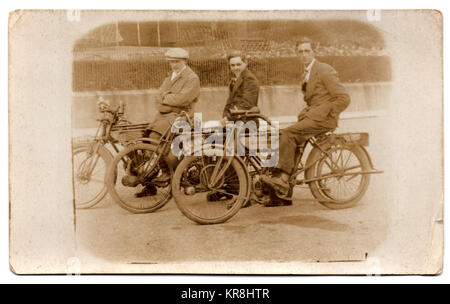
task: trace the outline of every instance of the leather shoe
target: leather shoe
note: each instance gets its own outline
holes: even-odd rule
[[[232,198],[232,196],[228,194],[217,192],[211,192],[207,194],[207,200],[211,202],[218,201],[219,201],[224,198],[227,200]]]
[[[148,196],[153,196],[157,194],[157,190],[155,186],[149,185],[151,186],[145,186],[142,191],[139,192],[134,195],[138,198]]]
[[[122,184],[127,187],[136,187],[140,182],[137,176],[131,175],[126,175],[122,177]]]
[[[287,195],[289,191],[290,186],[287,182],[283,181],[280,177],[271,177],[264,175],[263,174],[260,178],[262,182],[263,182],[270,185],[275,188],[283,195]]]
[[[160,175],[157,177],[151,180],[154,183],[165,183],[170,181],[170,175],[167,173],[163,171],[162,170],[161,175]]]
[[[263,204],[264,207],[273,207],[286,206],[290,206],[292,205],[292,201],[286,200],[270,200],[272,201]]]

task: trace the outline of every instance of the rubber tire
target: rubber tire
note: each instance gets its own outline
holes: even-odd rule
[[[321,204],[330,209],[346,209],[355,206],[361,199],[367,191],[370,181],[370,176],[369,174],[362,175],[362,180],[357,196],[349,200],[337,201],[330,201],[331,198],[324,194],[320,189],[317,181],[309,183],[309,187],[313,195]],[[360,146],[355,145],[351,146],[345,146],[345,148],[351,151],[358,159],[361,165],[363,171],[368,171],[371,169],[370,162],[365,151]],[[305,179],[309,179],[316,178],[315,173],[317,169],[318,162],[321,156],[321,150],[314,148],[308,157],[306,165],[307,166],[317,161],[317,163],[310,167],[305,173]],[[323,151],[328,151],[336,146],[328,145],[328,147],[322,147]]]
[[[105,179],[106,185],[111,196],[118,205],[124,209],[135,214],[139,214],[150,213],[155,211],[161,208],[169,202],[171,198],[171,193],[163,200],[155,205],[151,207],[143,209],[138,209],[128,205],[126,201],[122,200],[118,194],[115,188],[116,183],[115,181],[117,174],[117,168],[118,164],[123,157],[132,151],[136,149],[146,149],[150,150],[154,152],[157,150],[157,147],[150,144],[139,143],[128,146],[117,154],[112,161],[110,166],[108,167],[107,174]],[[169,186],[169,191],[171,189]]]
[[[92,199],[84,203],[78,203],[75,199],[75,209],[86,209],[91,208],[98,204],[106,195],[108,191],[106,184],[99,193]],[[106,168],[105,175],[108,170],[108,168],[112,162],[113,157],[110,151],[106,147],[101,146],[98,153],[100,157],[105,163]],[[76,154],[89,151],[91,148],[91,143],[77,143],[72,148],[74,158]],[[75,179],[73,175],[73,180],[75,184]],[[74,171],[77,168],[73,168]],[[75,171],[72,172],[75,173]]]
[[[188,156],[181,161],[174,173],[172,181],[172,194],[177,206],[182,213],[184,215],[191,220],[199,224],[206,225],[217,224],[224,223],[235,215],[248,200],[249,186],[250,188],[247,172],[240,161],[238,159],[234,158],[231,164],[235,171],[239,181],[239,184],[243,186],[239,190],[239,194],[242,198],[237,197],[239,201],[235,203],[231,209],[225,215],[212,219],[208,219],[202,218],[192,213],[184,204],[184,194],[181,185],[181,179],[185,170],[195,157],[196,156]]]

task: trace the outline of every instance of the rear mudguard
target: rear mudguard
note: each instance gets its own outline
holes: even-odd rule
[[[376,169],[373,164],[371,157],[368,152],[365,148],[366,147],[361,146],[360,147],[364,152],[366,154],[367,158],[369,161],[369,163],[371,167],[371,169],[376,170]]]
[[[328,136],[322,141],[319,140],[317,143],[321,148],[323,150],[327,150],[333,145],[337,145],[358,146],[366,155],[370,165],[372,169],[375,169],[370,155],[365,147],[369,145],[369,137],[368,133],[363,132],[359,133],[355,132],[355,133],[332,134]],[[307,169],[310,165],[311,166],[316,154],[322,152],[318,149],[314,148],[309,154],[305,165]],[[352,138],[359,137],[356,139]]]

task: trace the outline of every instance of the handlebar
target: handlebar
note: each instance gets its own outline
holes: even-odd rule
[[[125,111],[125,106],[122,100],[120,100],[119,103],[119,105],[117,109],[117,113],[120,115],[123,115]]]
[[[99,108],[99,112],[102,113],[108,113],[121,115],[125,113],[124,112],[123,107],[119,106],[118,107],[111,109],[110,107],[104,108],[103,109]]]
[[[98,109],[100,116],[96,119],[102,123],[107,124],[111,124],[118,121],[121,121],[124,116],[125,110],[125,106],[123,102],[124,101],[120,101],[119,105],[116,107],[111,108],[109,101],[105,101],[102,97],[97,103]]]
[[[248,110],[231,109],[229,110],[231,115],[236,116],[237,120],[238,119],[242,117],[249,118],[259,118],[265,121],[271,126],[272,124],[269,118],[262,114],[260,114],[260,110],[256,107],[254,107]]]
[[[124,114],[125,110],[125,105],[123,101],[121,100],[120,99],[119,104],[115,109],[111,109],[110,101],[109,100],[105,100],[104,98],[100,96],[97,102],[98,110],[102,113],[106,112],[110,112],[112,114],[117,114],[121,115]]]

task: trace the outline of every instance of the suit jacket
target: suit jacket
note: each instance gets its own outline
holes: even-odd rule
[[[304,99],[308,106],[299,114],[299,120],[305,117],[320,123],[325,126],[332,128],[336,128],[339,117],[339,114],[347,108],[350,102],[350,97],[343,85],[340,82],[336,71],[329,65],[316,60],[312,67],[304,95]]]
[[[183,110],[191,113],[193,104],[197,101],[200,93],[200,79],[187,65],[186,68],[171,81],[171,74],[164,80],[159,90],[159,93],[157,99],[157,107],[160,113],[168,113],[173,112],[178,113]]]
[[[257,106],[258,102],[259,88],[259,84],[257,79],[254,74],[247,69],[245,69],[241,74],[234,85],[230,83],[229,88],[229,96],[226,103],[223,113],[223,117],[230,118],[230,114],[229,110],[235,107],[241,110],[247,110],[253,107]]]

